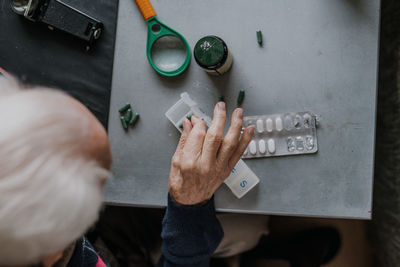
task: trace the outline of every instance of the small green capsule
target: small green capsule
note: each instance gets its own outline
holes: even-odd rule
[[[124,116],[122,116],[120,117],[121,123],[122,125],[125,130],[127,130],[128,129],[128,125],[127,124]]]
[[[245,92],[244,90],[240,90],[237,100],[238,105],[241,105],[243,102],[245,96]]]
[[[135,115],[130,119],[129,124],[130,125],[132,126],[135,125],[140,116],[140,115],[139,113],[135,113]]]
[[[257,33],[257,41],[259,45],[262,45],[263,41],[262,37],[262,33],[260,29],[259,31],[255,32]]]
[[[119,111],[120,113],[124,113],[126,111],[131,108],[131,107],[130,103],[128,103],[126,104],[119,109]]]
[[[225,100],[224,96],[221,95],[218,99],[218,102],[225,102]]]
[[[183,130],[183,125],[182,122],[179,126],[180,129]]]
[[[125,116],[125,120],[128,124],[132,118],[133,114],[131,109],[128,109],[126,112]]]
[[[190,114],[185,117],[190,121],[192,116],[191,114]]]

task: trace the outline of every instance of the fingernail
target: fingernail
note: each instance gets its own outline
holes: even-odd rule
[[[255,129],[255,127],[254,126],[249,126],[249,129],[248,127],[249,131],[248,129],[249,133],[252,135],[254,135]]]
[[[244,118],[243,117],[243,109],[239,108],[238,107],[237,113],[240,119]]]
[[[223,102],[218,102],[218,108],[222,109],[220,110],[225,110],[225,103]]]
[[[186,128],[188,121],[188,120],[186,117],[183,121],[183,125],[184,129]]]

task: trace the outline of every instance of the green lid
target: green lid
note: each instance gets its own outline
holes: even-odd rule
[[[216,65],[223,59],[225,51],[224,46],[224,42],[219,38],[215,36],[207,36],[200,39],[196,44],[194,48],[194,53],[195,59],[199,64],[207,67]]]

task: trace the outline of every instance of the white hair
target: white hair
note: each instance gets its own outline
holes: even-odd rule
[[[37,263],[44,257],[63,249],[83,234],[97,219],[102,200],[102,183],[110,173],[94,160],[80,153],[88,138],[90,120],[76,108],[70,108],[67,96],[59,91],[42,88],[21,89],[16,81],[10,81],[0,77],[0,265],[16,265]]]

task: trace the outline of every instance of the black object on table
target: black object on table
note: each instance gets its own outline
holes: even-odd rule
[[[63,90],[83,103],[91,110],[104,126],[107,126],[112,76],[116,28],[118,8],[118,0],[62,0],[66,3],[101,21],[105,25],[101,38],[92,46],[90,50],[86,51],[86,42],[64,32],[48,29],[45,24],[32,22],[18,15],[12,11],[9,0],[0,0],[0,66],[17,77],[23,82],[32,85],[40,85],[58,88]]]

